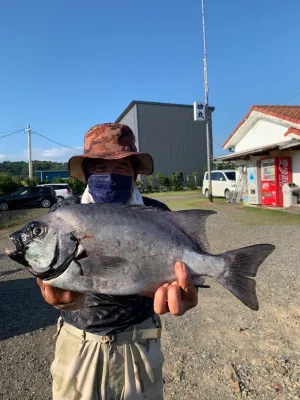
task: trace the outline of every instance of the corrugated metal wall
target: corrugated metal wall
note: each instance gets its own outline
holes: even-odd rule
[[[137,113],[139,144],[139,151],[144,151],[150,153],[154,159],[155,173],[160,172],[165,175],[170,175],[173,173],[180,172],[187,174],[197,171],[202,175],[203,169],[207,164],[206,137],[205,122],[193,122],[193,108],[185,106],[142,104],[137,103]]]
[[[137,105],[134,105],[129,111],[120,121],[120,123],[126,125],[130,127],[134,134],[136,138],[136,146],[138,150],[139,148],[139,134],[138,130],[137,111]]]

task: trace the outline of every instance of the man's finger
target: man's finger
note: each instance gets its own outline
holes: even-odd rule
[[[180,286],[172,285],[168,288],[168,307],[171,314],[178,316],[178,315],[182,315],[184,311],[184,305],[182,299],[181,290]]]
[[[159,314],[159,315],[167,313],[169,310],[168,306],[167,297],[168,288],[164,286],[160,286],[156,291],[154,297],[154,309],[155,313]]]
[[[178,261],[175,265],[175,270],[179,285],[183,293],[182,293],[185,301],[185,305],[186,309],[187,310],[196,306],[198,302],[198,293],[196,287],[195,287],[192,279],[184,263]]]
[[[175,270],[179,285],[183,291],[187,293],[192,288],[196,289],[195,288],[192,279],[184,263],[181,262],[177,262],[175,265]]]

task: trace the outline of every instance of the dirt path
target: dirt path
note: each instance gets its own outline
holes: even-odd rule
[[[165,400],[178,399],[222,400],[239,398],[258,399],[300,399],[300,302],[299,285],[300,281],[299,250],[300,225],[283,223],[269,225],[267,217],[262,216],[258,224],[253,215],[226,205],[215,204],[218,214],[209,218],[207,230],[212,252],[217,253],[252,244],[268,242],[276,245],[276,250],[261,267],[257,279],[257,289],[260,305],[260,312],[250,311],[218,284],[211,281],[211,289],[199,290],[199,305],[181,317],[166,316],[162,318],[164,327],[162,345],[165,354],[164,375]],[[34,279],[12,262],[0,256],[0,336],[1,340],[0,353],[0,400],[46,400],[51,398],[49,368],[53,355],[54,343],[52,339],[57,313],[42,301]],[[2,230],[0,234],[0,250],[9,244],[6,238],[7,232]]]

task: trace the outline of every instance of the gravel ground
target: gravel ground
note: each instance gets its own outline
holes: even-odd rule
[[[300,399],[300,337],[299,252],[298,248],[300,224],[271,224],[267,216],[262,215],[258,224],[252,214],[233,206],[215,204],[218,214],[209,218],[207,229],[212,252],[218,253],[239,247],[266,242],[275,244],[277,248],[261,267],[257,279],[257,289],[260,305],[259,313],[249,310],[215,282],[209,281],[211,288],[199,290],[199,305],[181,317],[166,316],[162,318],[164,329],[162,344],[165,358],[164,371],[165,400],[178,399],[222,400],[239,398],[258,399]],[[58,314],[42,300],[35,282],[26,272],[0,254],[0,296],[1,300],[0,315],[0,400],[51,400],[51,383],[49,368],[53,357],[55,325]],[[7,237],[9,230],[0,230],[0,250],[10,245]]]

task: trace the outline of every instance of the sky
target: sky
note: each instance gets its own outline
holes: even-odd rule
[[[0,161],[9,160],[27,160],[27,138],[24,130],[7,137],[2,136],[24,128],[29,124],[33,132],[37,132],[58,143],[53,143],[33,133],[32,137],[33,159],[59,161],[65,161],[74,154],[81,152],[85,132],[94,124],[115,121],[132,100],[166,102],[186,104],[204,100],[203,57],[203,45],[201,15],[201,0],[154,0],[150,1],[132,0],[62,0],[16,0],[0,2]],[[213,143],[215,157],[224,153],[221,146],[252,104],[300,104],[300,30],[299,26],[300,0],[205,0],[208,66],[209,104],[215,107],[213,118]],[[74,149],[62,147],[61,143]]]

